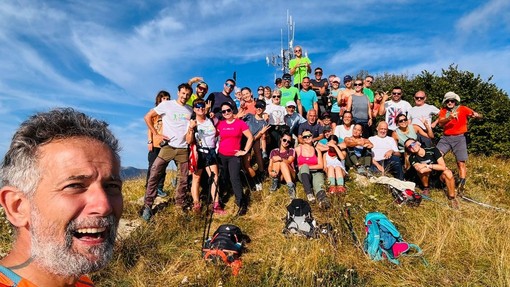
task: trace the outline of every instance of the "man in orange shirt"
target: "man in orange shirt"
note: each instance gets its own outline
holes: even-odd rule
[[[468,118],[481,118],[482,116],[468,107],[460,105],[460,98],[455,92],[447,92],[444,97],[442,104],[444,106],[440,109],[438,123],[444,130],[444,134],[439,141],[436,147],[440,150],[443,155],[451,151],[453,152],[456,158],[459,171],[459,192],[462,193],[464,189],[465,185],[467,171],[466,162],[468,158],[467,145],[465,134],[468,128]]]
[[[93,119],[68,107],[34,115],[24,122],[16,132],[1,167],[0,203],[5,211],[6,217],[15,229],[15,236],[11,251],[0,262],[0,286],[16,286],[20,287],[43,286],[94,286],[86,274],[100,270],[106,266],[112,257],[117,228],[123,209],[122,184],[120,177],[120,162],[118,141],[107,127],[105,122]]]

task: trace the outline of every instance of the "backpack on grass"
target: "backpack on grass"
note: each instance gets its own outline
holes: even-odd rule
[[[213,233],[213,237],[208,239],[204,244],[202,251],[203,256],[205,260],[218,264],[219,263],[223,263],[232,268],[233,275],[237,275],[242,265],[240,257],[243,251],[245,236],[239,227],[229,224],[224,224],[219,226],[217,230]]]
[[[383,260],[385,258],[396,265],[400,263],[397,258],[402,255],[407,254],[412,248],[416,250],[418,257],[423,253],[417,245],[408,243],[403,240],[400,233],[384,214],[377,212],[371,212],[366,215],[365,219],[366,237],[364,241],[364,250],[372,260],[377,261]],[[426,265],[426,260],[422,257],[425,263]]]
[[[396,203],[400,205],[406,204],[412,207],[418,207],[420,204],[422,200],[422,196],[418,193],[410,189],[405,189],[403,190],[390,185],[388,185],[389,188],[391,193],[394,198]]]
[[[287,213],[285,225],[283,232],[285,234],[294,234],[304,236],[308,238],[313,238],[317,237],[317,226],[316,222],[313,218],[311,212],[311,208],[308,202],[302,199],[297,198],[292,200],[290,204],[287,207]]]

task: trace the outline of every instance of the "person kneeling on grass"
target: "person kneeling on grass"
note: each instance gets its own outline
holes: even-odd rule
[[[338,137],[335,135],[329,135],[327,145],[329,149],[325,152],[323,156],[324,170],[327,174],[329,182],[329,187],[328,192],[333,194],[334,193],[342,193],[346,192],[346,188],[344,185],[344,177],[346,173],[344,161],[345,161],[346,153],[345,151],[341,151],[338,145]]]
[[[447,168],[443,157],[440,151],[436,147],[426,148],[422,148],[420,143],[413,139],[409,139],[403,144],[410,154],[409,159],[410,164],[412,165],[417,172],[423,186],[423,194],[427,196],[430,194],[429,183],[430,179],[439,177],[440,180],[446,184],[447,190],[447,196],[452,208],[458,208],[458,202],[456,198],[455,181],[452,171]]]
[[[295,152],[292,146],[292,136],[287,132],[280,137],[280,144],[279,148],[273,149],[270,154],[270,160],[269,164],[268,169],[269,174],[272,179],[272,184],[269,190],[273,192],[277,190],[280,180],[285,180],[288,188],[288,193],[291,199],[294,199],[296,195],[294,180],[295,180],[296,174],[294,166]]]

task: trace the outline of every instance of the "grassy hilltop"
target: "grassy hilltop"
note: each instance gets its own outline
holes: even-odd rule
[[[140,179],[124,182],[125,209],[123,219],[130,221],[131,226],[141,224],[128,235],[124,233],[116,248],[116,255],[107,269],[92,275],[97,286],[510,286],[510,214],[493,210],[462,201],[460,211],[450,209],[446,206],[447,201],[442,191],[434,189],[431,195],[435,202],[424,200],[418,208],[395,205],[385,186],[372,184],[366,185],[354,180],[347,182],[348,191],[346,195],[332,197],[333,207],[326,211],[319,210],[316,205],[312,206],[314,216],[319,223],[331,223],[334,229],[334,238],[324,237],[313,240],[307,240],[301,237],[285,237],[281,232],[284,224],[285,208],[289,201],[284,187],[274,194],[268,192],[269,182],[264,183],[265,191],[252,193],[252,203],[247,215],[240,218],[230,215],[214,218],[211,233],[222,223],[232,223],[238,225],[251,239],[243,256],[243,267],[237,277],[231,276],[230,269],[206,263],[201,256],[201,241],[205,218],[196,215],[180,213],[170,204],[156,215],[149,224],[140,221],[137,213],[141,204],[139,199],[144,193],[144,181]],[[361,241],[365,237],[363,221],[367,212],[378,211],[385,213],[395,224],[407,242],[418,244],[423,250],[428,266],[418,257],[402,257],[399,267],[386,261],[373,262],[354,244],[348,230],[343,223],[341,212],[345,204],[350,204],[354,227]],[[503,208],[510,208],[509,188],[510,170],[509,162],[490,157],[471,156],[468,165],[467,195],[478,200]],[[0,251],[3,255],[9,247],[10,228],[3,220],[0,224]],[[232,198],[225,209],[234,215],[234,204]],[[451,156],[447,156],[448,167],[455,167]],[[298,185],[298,196],[304,197],[303,189]]]

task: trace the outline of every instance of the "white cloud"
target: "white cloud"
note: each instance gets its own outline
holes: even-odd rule
[[[476,9],[460,19],[457,24],[457,29],[462,33],[483,33],[492,28],[497,29],[504,29],[508,30],[510,26],[510,1],[506,0],[492,0],[484,4],[480,9]]]

